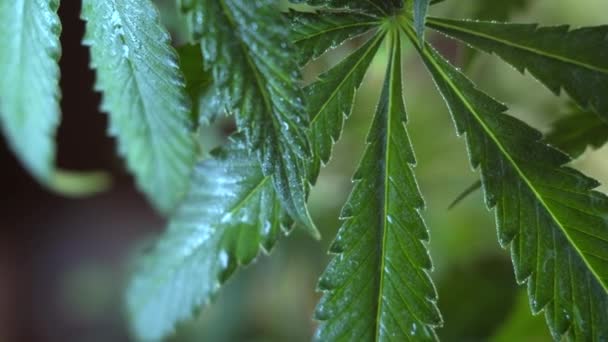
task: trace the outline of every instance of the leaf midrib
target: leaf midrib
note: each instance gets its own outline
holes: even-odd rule
[[[427,22],[432,27],[434,25],[458,31],[475,36],[495,41],[512,47],[518,49],[533,53],[547,58],[574,65],[579,67],[606,74],[608,74],[608,69],[596,66],[572,59],[567,57],[544,51],[528,46],[520,44],[500,38],[493,36],[489,34],[465,28],[447,23],[442,21],[437,18],[428,18]],[[536,25],[535,30],[539,27]]]
[[[393,93],[392,85],[394,72],[394,51],[392,51],[388,65],[389,71],[387,83],[388,91],[388,102],[386,118],[386,133],[384,141],[382,142],[384,149],[383,167],[384,171],[383,178],[383,207],[382,226],[379,230],[380,239],[381,243],[378,247],[380,251],[379,271],[380,277],[378,285],[377,304],[377,308],[375,324],[375,340],[379,341],[382,314],[383,308],[383,303],[382,296],[384,285],[384,273],[386,254],[386,242],[387,236],[386,232],[388,224],[387,220],[388,214],[389,192],[389,167],[390,149],[391,123],[391,117],[393,102],[391,101]],[[394,39],[392,32],[389,38]],[[392,50],[395,48],[393,44]]]
[[[157,138],[155,134],[153,134],[152,123],[151,116],[148,107],[143,99],[143,93],[141,90],[139,75],[132,61],[129,57],[118,57],[125,60],[131,72],[138,95],[139,95],[136,100],[140,105],[143,111],[145,119],[144,119],[146,130],[146,135],[152,143],[152,148],[155,152],[151,154],[155,166],[155,170],[160,171],[164,170],[164,166],[157,157],[162,153],[157,147],[161,146],[157,142]],[[118,34],[120,40],[124,45],[129,46],[129,49],[133,49],[126,38],[126,32],[129,31],[133,36],[132,28],[126,24],[124,19],[122,17],[122,9],[119,11],[115,8],[120,5],[112,0],[113,7],[111,6],[119,18],[121,27],[125,30],[125,34]],[[167,188],[168,177],[166,175],[161,177],[157,177],[161,182],[166,183],[159,188]],[[165,203],[161,204],[164,208]]]
[[[389,186],[391,185],[389,168],[391,157],[391,139],[392,135],[391,131],[392,125],[394,101],[394,97],[399,95],[395,95],[393,86],[396,69],[401,61],[396,58],[401,55],[396,51],[401,48],[398,31],[394,30],[390,32],[391,46],[391,51],[389,63],[389,76],[387,81],[388,93],[388,104],[386,108],[386,131],[385,138],[382,143],[384,148],[383,201],[382,226],[379,232],[380,237],[379,270],[380,277],[378,285],[377,310],[375,324],[375,340],[380,342],[381,326],[380,322],[384,311],[382,295],[384,287],[386,261],[390,262],[387,258],[387,242],[388,236],[387,231],[390,225],[388,221],[389,211]],[[417,321],[421,321],[406,299],[405,299],[399,291],[398,294],[409,312]],[[409,289],[418,296],[417,291],[413,291],[406,282]],[[411,337],[407,334],[403,335],[410,341]],[[410,256],[405,253],[407,258],[411,262]],[[398,323],[402,330],[401,323]],[[393,315],[388,309],[389,314]],[[401,77],[400,73],[397,77]],[[399,321],[395,316],[395,320]]]
[[[554,213],[550,206],[544,201],[543,197],[521,169],[492,131],[487,125],[474,108],[460,91],[460,90],[445,73],[441,67],[437,63],[432,55],[427,51],[430,47],[427,43],[421,53],[432,63],[436,70],[440,73],[442,77],[449,85],[466,107],[470,111],[487,134],[492,139],[503,155],[509,162],[536,198],[551,217],[553,221],[560,229],[568,241],[570,246],[575,249],[589,270],[601,286],[608,292],[608,289],[601,278],[587,260],[583,251],[579,249],[577,245],[572,239],[564,227],[562,223]],[[412,39],[412,33],[408,27],[403,27],[407,35]]]
[[[264,104],[267,110],[273,126],[276,133],[277,127],[280,131],[280,125],[277,121],[277,119],[274,114],[273,107],[263,79],[258,69],[252,59],[249,53],[249,48],[240,37],[237,38],[238,42],[248,66],[254,75],[257,87],[262,96]],[[238,26],[224,0],[217,0],[220,6],[224,16],[229,22],[232,27],[232,29],[238,32]],[[283,151],[282,144],[278,144],[280,149]],[[277,139],[276,134],[273,134],[275,140]]]

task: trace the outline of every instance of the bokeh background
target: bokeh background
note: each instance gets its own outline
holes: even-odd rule
[[[77,170],[105,170],[112,175],[114,183],[109,191],[84,199],[61,198],[45,191],[28,176],[2,141],[0,145],[1,198],[0,203],[0,341],[130,341],[122,306],[123,289],[128,273],[128,264],[135,246],[161,232],[165,223],[134,188],[133,181],[114,152],[115,144],[106,134],[107,117],[98,110],[100,96],[92,90],[94,75],[88,67],[88,52],[81,44],[84,25],[79,18],[80,2],[65,0],[59,10],[63,22],[61,71],[63,120],[58,135],[60,167]],[[492,214],[486,210],[480,192],[473,193],[452,210],[446,209],[451,202],[479,176],[469,168],[463,140],[456,137],[448,113],[419,60],[411,50],[405,61],[405,90],[410,122],[408,127],[418,156],[417,175],[427,203],[426,220],[431,231],[431,252],[435,266],[434,275],[440,298],[439,304],[447,324],[438,332],[444,341],[549,341],[543,317],[531,317],[524,289],[515,284],[508,253],[498,247]],[[357,99],[354,113],[346,125],[343,137],[336,147],[332,161],[323,171],[310,199],[311,209],[325,239],[318,243],[297,230],[281,241],[269,257],[265,256],[233,277],[212,306],[204,309],[198,318],[182,325],[169,341],[309,341],[315,329],[312,314],[319,294],[315,292],[316,281],[329,259],[326,251],[339,226],[338,214],[351,188],[350,178],[361,155],[364,140],[380,90],[384,71],[383,55],[371,67]],[[510,106],[512,114],[544,131],[566,111],[566,96],[556,97],[529,76],[523,76],[494,57],[480,55],[464,69],[481,87]],[[608,5],[605,0],[512,0],[526,5],[512,13],[512,21],[580,26],[606,24]],[[574,165],[608,185],[608,148],[586,152]],[[449,0],[432,8],[432,14],[460,18],[470,17],[476,13],[492,18],[492,12],[478,13],[475,9],[487,0]],[[354,39],[305,68],[307,81],[336,63],[362,41]],[[172,0],[157,0],[163,19],[174,35],[177,43],[183,42],[184,32]],[[428,37],[451,61],[464,67],[468,52],[461,45],[436,35]],[[230,122],[208,134],[219,135],[230,130]]]

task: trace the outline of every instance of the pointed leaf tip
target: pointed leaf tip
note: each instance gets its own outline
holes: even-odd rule
[[[59,36],[62,28],[57,11],[59,1],[51,0],[32,1],[28,0],[1,0],[0,6],[0,126],[8,144],[24,167],[43,185],[53,188],[52,181],[56,159],[56,147],[54,139],[60,120],[59,60],[61,53],[61,48]]]

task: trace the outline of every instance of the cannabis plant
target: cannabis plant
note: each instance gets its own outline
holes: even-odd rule
[[[109,129],[139,188],[156,208],[170,219],[167,228],[154,247],[140,257],[126,293],[126,307],[135,339],[160,340],[171,334],[176,324],[208,304],[238,267],[250,263],[261,251],[270,252],[280,235],[301,227],[316,238],[321,237],[307,209],[307,197],[353,109],[354,97],[375,55],[385,56],[385,79],[350,197],[341,212],[342,225],[330,249],[333,258],[317,284],[323,294],[314,317],[319,322],[315,337],[318,341],[397,341],[438,339],[435,330],[442,325],[428,250],[429,235],[421,214],[425,204],[413,171],[416,161],[406,128],[408,119],[402,88],[409,81],[402,62],[405,49],[416,49],[451,113],[457,133],[465,138],[472,168],[479,170],[486,205],[495,215],[499,244],[510,251],[517,282],[527,286],[532,313],[543,313],[554,340],[608,341],[608,197],[595,190],[599,182],[565,165],[589,146],[601,146],[608,138],[608,26],[576,28],[427,17],[428,6],[440,1],[418,0],[301,0],[282,13],[273,0],[182,0],[178,6],[189,29],[189,43],[175,50],[151,0],[83,0],[82,17],[86,22],[85,44],[90,47],[91,65],[97,76],[96,89],[103,94],[101,108],[109,114]],[[55,165],[54,137],[60,116],[58,88],[61,26],[56,13],[59,0],[0,1],[0,112],[4,136],[23,164],[40,183],[59,193],[82,193],[96,189],[89,176],[60,170]],[[558,123],[548,136],[509,114],[507,106],[485,93],[426,40],[427,29],[442,33],[480,51],[496,55],[522,73],[526,71],[557,95],[563,90],[571,98],[573,115]],[[310,84],[301,83],[301,68],[311,61],[356,36],[361,45]],[[234,117],[238,129],[226,145],[210,151],[200,144],[198,131],[224,114]],[[491,3],[489,8],[509,5]]]

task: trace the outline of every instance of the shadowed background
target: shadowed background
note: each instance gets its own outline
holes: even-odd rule
[[[100,96],[92,90],[94,75],[88,66],[88,50],[81,45],[84,25],[79,18],[79,1],[63,1],[59,11],[63,23],[61,71],[62,105],[63,116],[58,135],[60,167],[78,170],[104,169],[113,175],[114,184],[110,191],[85,199],[67,199],[50,194],[35,183],[18,163],[3,141],[0,145],[0,167],[3,198],[0,207],[0,341],[129,341],[126,321],[122,311],[122,292],[132,251],[140,242],[153,237],[163,229],[164,222],[134,188],[132,179],[124,170],[122,161],[116,156],[114,142],[105,134],[107,117],[98,111]],[[508,254],[498,247],[492,215],[485,210],[480,192],[474,193],[453,210],[446,210],[451,201],[478,178],[468,164],[463,140],[456,137],[448,114],[424,69],[412,50],[406,56],[404,81],[410,122],[408,126],[419,161],[416,173],[427,202],[426,221],[431,230],[431,249],[435,265],[434,273],[446,326],[438,332],[444,341],[536,341],[549,340],[543,317],[531,318],[523,289],[516,286]],[[346,125],[342,140],[336,146],[332,162],[324,169],[311,197],[310,206],[324,238],[320,243],[297,231],[280,242],[270,258],[264,257],[232,278],[212,307],[206,309],[199,318],[182,326],[170,341],[308,341],[315,329],[311,318],[319,294],[315,292],[316,280],[328,261],[326,250],[339,225],[338,214],[351,189],[350,178],[361,155],[363,143],[380,90],[384,73],[384,59],[378,58],[370,69],[356,102],[355,112]],[[566,97],[557,98],[530,77],[521,75],[494,57],[480,56],[466,71],[481,87],[510,106],[510,113],[544,131],[565,111]],[[514,12],[512,19],[517,22],[538,22],[546,25],[566,23],[576,26],[604,24],[607,6],[603,0],[539,0],[530,2],[529,8]],[[604,183],[608,183],[608,160],[605,148],[587,153],[573,164]],[[310,79],[339,60],[360,42],[356,38],[306,68],[306,78]],[[476,0],[448,1],[431,9],[433,14],[458,18],[470,16]],[[460,44],[431,34],[429,39],[453,62],[461,63],[466,52]],[[158,0],[158,4],[165,22],[179,42],[183,39],[183,27],[177,24],[173,0]]]

